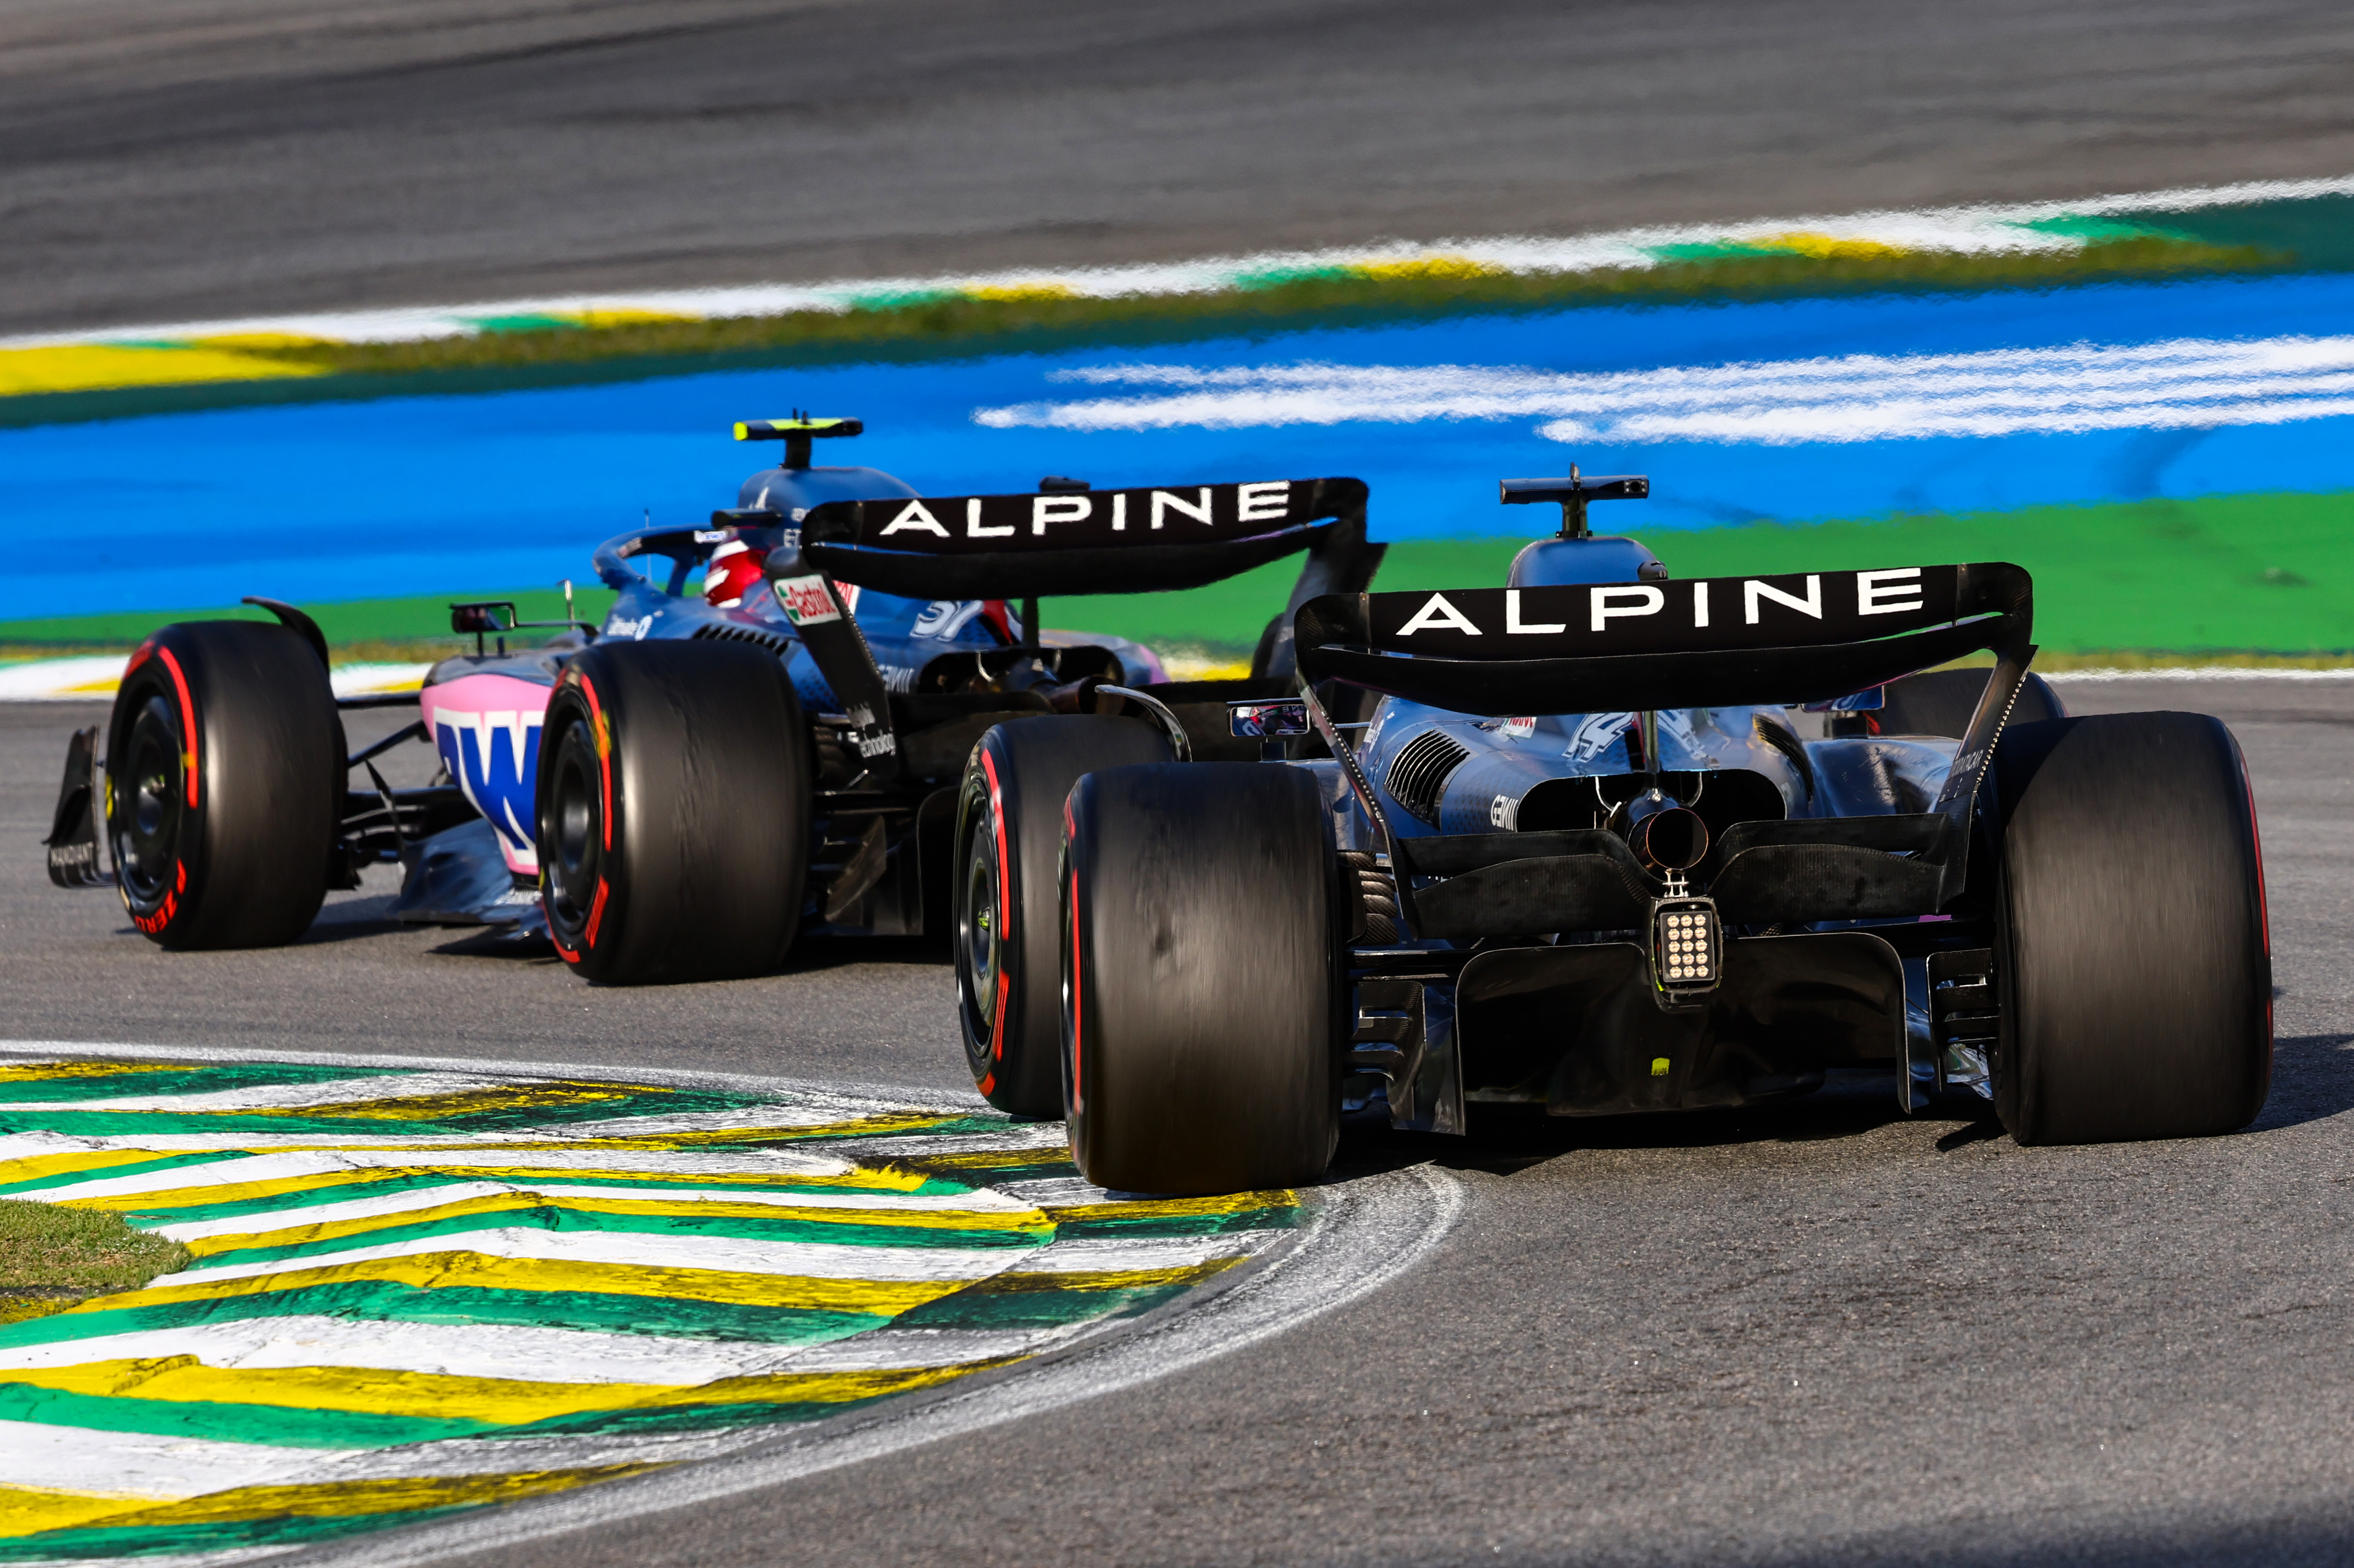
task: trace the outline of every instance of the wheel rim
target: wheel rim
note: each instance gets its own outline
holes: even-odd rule
[[[145,909],[157,906],[172,891],[184,828],[183,742],[167,704],[159,696],[150,696],[134,719],[125,754],[127,766],[112,775],[116,797],[112,821],[113,846],[125,893],[134,906]]]
[[[588,755],[580,725],[567,729],[557,750],[555,775],[548,787],[538,841],[547,878],[551,920],[567,937],[577,940],[583,933],[602,867],[602,804],[594,756]]]
[[[995,1006],[1002,976],[1003,932],[1000,929],[1000,870],[996,862],[994,836],[984,818],[970,837],[961,900],[957,914],[956,955],[967,1026],[967,1039],[978,1067],[983,1067],[994,1057]]]

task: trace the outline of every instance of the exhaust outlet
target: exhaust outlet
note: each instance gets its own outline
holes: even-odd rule
[[[1655,871],[1684,871],[1699,863],[1706,855],[1712,840],[1707,826],[1696,811],[1679,806],[1669,806],[1653,812],[1633,825],[1628,833],[1629,843],[1644,865]]]

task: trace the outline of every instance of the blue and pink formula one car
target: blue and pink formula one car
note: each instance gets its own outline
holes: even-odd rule
[[[812,465],[814,442],[860,434],[858,420],[796,418],[739,423],[737,440],[781,441],[784,450],[702,528],[637,528],[597,547],[595,571],[619,596],[601,624],[519,622],[507,604],[457,605],[452,622],[477,648],[435,665],[418,694],[334,698],[319,628],[292,606],[253,599],[278,621],[189,621],[163,628],[133,654],[108,727],[75,736],[49,849],[52,879],[69,885],[114,879],[138,928],[168,948],[263,947],[298,938],[331,888],[356,886],[364,865],[397,860],[406,870],[393,914],[408,921],[543,930],[585,977],[620,983],[746,975],[773,968],[801,934],[939,934],[949,920],[960,784],[975,740],[1001,720],[1148,702],[1224,734],[1225,700],[1289,689],[1288,645],[1267,640],[1250,680],[1173,682],[1153,651],[1120,637],[1042,631],[1041,597],[1197,587],[1301,550],[1309,556],[1292,599],[1365,585],[1381,553],[1365,543],[1363,487],[1352,481],[1272,481],[1096,493],[1084,482],[1048,478],[1035,494],[928,497],[873,467]],[[1116,518],[1147,542],[1121,574],[1083,579],[1054,569],[1053,535],[1088,517]],[[356,753],[347,748],[340,711],[416,703],[416,724]],[[392,747],[421,741],[440,754],[440,776],[424,788],[391,788],[375,764]]]

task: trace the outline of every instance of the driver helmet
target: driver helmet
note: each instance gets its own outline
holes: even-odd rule
[[[758,588],[763,581],[763,556],[739,537],[719,545],[713,552],[706,566],[704,588],[705,599],[716,608],[730,609],[738,607],[747,593]]]

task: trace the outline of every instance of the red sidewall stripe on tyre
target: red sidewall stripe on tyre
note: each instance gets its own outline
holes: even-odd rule
[[[583,936],[584,945],[593,948],[606,905],[609,888],[606,880],[600,876],[596,888]]]
[[[183,754],[186,801],[191,811],[196,808],[198,800],[198,739],[190,692],[180,665],[169,647],[158,647],[157,652],[170,673],[176,689],[183,719],[185,749]]]
[[[579,679],[579,685],[587,697],[590,710],[592,736],[599,767],[602,811],[600,817],[602,847],[609,853],[611,848],[612,797],[610,732],[592,683],[583,674]]]
[[[992,756],[984,746],[981,758],[988,784],[992,832],[998,857],[997,918],[998,922],[996,944],[1000,957],[992,978],[995,993],[992,1010],[991,1055],[992,1065],[1002,1061],[1004,1022],[1010,988],[1004,956],[1013,938],[1010,892],[1010,865],[1000,784]],[[989,1078],[993,1085],[994,1065]]]
[[[2269,930],[2268,893],[2265,885],[2262,848],[2255,805],[2243,752],[2240,751],[2235,739],[2234,747],[2243,779],[2243,796],[2247,802],[2251,843],[2254,858],[2259,905],[2260,931],[2269,976],[2272,953]],[[2274,1004],[2269,986],[2264,994],[2264,1004],[2269,1074],[2274,1032]]]
[[[1069,868],[1070,935],[1071,948],[1068,967],[1071,989],[1070,1018],[1072,1079],[1070,1113],[1076,1115],[1083,1102],[1083,1075],[1082,1057],[1083,957],[1077,867],[1075,859],[1066,853]],[[1063,810],[1066,846],[1076,843],[1076,832],[1067,798]]]

